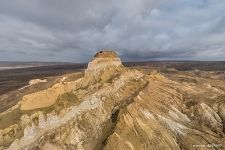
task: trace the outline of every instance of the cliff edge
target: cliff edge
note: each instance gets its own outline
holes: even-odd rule
[[[208,146],[213,149],[222,149],[225,144],[224,136],[225,104],[221,99],[209,102],[203,100],[196,103],[185,95],[192,96],[203,95],[210,92],[210,96],[223,97],[223,90],[219,91],[212,88],[179,82],[171,80],[156,71],[152,71],[149,73],[144,73],[134,69],[124,67],[120,59],[114,51],[100,51],[94,57],[81,77],[77,78],[71,77],[67,75],[62,76],[57,82],[47,88],[24,95],[17,105],[6,111],[0,114],[0,150],[7,149],[11,150],[36,149],[46,150],[53,149],[77,149],[81,150],[104,149],[114,150],[123,149],[137,150],[142,149],[162,149],[171,150],[194,149],[199,145],[205,145],[204,149]],[[29,86],[35,88],[36,83]],[[48,81],[42,83],[44,86]]]

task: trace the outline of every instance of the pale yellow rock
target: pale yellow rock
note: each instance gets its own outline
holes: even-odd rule
[[[34,79],[29,81],[29,85],[35,85],[33,84],[43,83],[47,82],[47,79],[42,79],[44,80],[38,79]]]
[[[156,71],[151,71],[147,73],[141,72],[135,69],[125,68],[122,64],[116,53],[111,51],[103,51],[96,54],[92,61],[89,63],[84,76],[75,80],[68,79],[64,76],[55,84],[47,89],[24,96],[21,102],[20,109],[16,108],[10,110],[23,114],[18,119],[16,123],[0,130],[0,148],[12,150],[23,149],[78,149],[91,150],[95,149],[122,150],[162,150],[170,150],[195,149],[194,145],[206,145],[212,143],[225,145],[223,128],[225,117],[224,104],[222,92],[215,91],[203,84],[194,83],[172,80]],[[59,112],[55,106],[58,98],[68,92],[74,94],[76,98],[70,100],[74,102],[64,106],[64,102],[69,102],[69,96],[62,100],[62,108]],[[215,96],[215,99],[202,99],[198,101],[194,98],[199,95],[203,97],[206,93],[210,96]],[[217,96],[221,96],[221,100],[216,100]],[[7,115],[12,111],[7,111],[3,115]],[[46,108],[37,111],[36,108]],[[218,147],[216,149],[224,149],[224,147]],[[180,79],[186,76],[179,75]],[[185,94],[191,97],[186,99]],[[213,86],[213,82],[209,84]],[[193,77],[188,78],[193,80]]]
[[[23,110],[30,110],[39,108],[48,107],[52,105],[56,102],[57,98],[64,93],[69,92],[74,89],[76,88],[76,81],[72,81],[74,82],[64,83],[58,83],[49,88],[45,90],[44,90],[38,92],[27,95],[26,95],[22,98],[21,105],[20,109]]]

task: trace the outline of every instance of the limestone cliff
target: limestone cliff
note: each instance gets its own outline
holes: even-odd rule
[[[92,61],[88,63],[88,66],[86,70],[85,71],[85,75],[87,76],[91,76],[95,78],[96,78],[100,77],[102,73],[106,73],[105,74],[112,72],[116,67],[122,67],[122,63],[120,59],[115,52],[111,51],[99,51],[94,57]]]
[[[146,74],[134,69],[125,68],[116,53],[112,51],[99,51],[88,65],[83,77],[73,80],[67,80],[65,75],[58,82],[48,88],[25,95],[17,105],[0,115],[0,149],[69,149],[83,149],[87,150],[98,149],[129,149],[134,150],[147,149],[169,149],[173,150],[190,149],[205,149],[210,147],[212,149],[223,149],[225,142],[224,137],[224,112],[225,104],[223,100],[213,101],[215,102],[200,101],[199,103],[189,102],[194,100],[185,98],[185,94],[194,95],[199,95],[210,92],[212,96],[223,97],[223,89],[219,92],[210,88],[206,88],[200,89],[195,85],[173,81],[167,78],[155,71]],[[13,121],[6,118],[15,118]],[[203,145],[206,147],[196,147]]]

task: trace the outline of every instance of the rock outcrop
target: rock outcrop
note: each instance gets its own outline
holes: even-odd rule
[[[30,80],[29,83],[29,85],[35,85],[33,84],[44,83],[48,81],[46,79],[40,80],[42,79],[33,79],[35,80]]]
[[[85,76],[89,76],[93,77],[98,80],[97,78],[101,76],[101,74],[105,73],[105,74],[113,72],[115,68],[122,67],[122,63],[120,59],[115,52],[111,51],[99,51],[94,57],[92,61],[88,63],[88,66],[86,70],[85,71]]]
[[[170,80],[159,73],[154,71],[149,74],[145,74],[135,69],[129,69],[124,67],[120,59],[115,52],[109,51],[99,51],[88,65],[83,77],[76,80],[68,81],[63,78],[49,88],[26,95],[24,95],[22,99],[14,109],[10,109],[4,113],[0,114],[0,118],[9,118],[16,114],[16,121],[2,122],[0,133],[0,149],[58,149],[83,149],[87,150],[96,149],[129,149],[133,150],[146,149],[166,149],[170,150],[193,149],[204,149],[208,148],[215,149],[223,149],[225,144],[224,135],[224,113],[225,103],[222,101],[216,101],[212,104],[206,102],[196,103],[191,99],[185,99],[184,93],[191,95],[203,94],[197,90],[196,85],[191,85]],[[217,96],[221,94],[214,90],[211,94]]]
[[[87,85],[90,83],[94,82],[98,82],[99,80],[103,80],[103,82],[109,79],[121,69],[120,67],[122,67],[122,63],[120,59],[115,52],[111,51],[99,51],[95,56],[92,61],[88,63],[88,67],[85,71],[85,77],[81,79],[73,82],[67,82],[60,81],[60,82],[45,90],[34,93],[27,95],[24,96],[21,102],[21,106],[20,109],[23,110],[32,110],[34,109],[48,107],[52,105],[56,102],[57,98],[64,93],[70,92],[77,89]]]

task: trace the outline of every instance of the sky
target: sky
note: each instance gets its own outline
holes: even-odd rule
[[[108,49],[115,50],[124,61],[170,60],[225,60],[225,0],[12,0],[0,0],[0,61],[51,61],[56,62],[60,61],[67,62],[86,62],[90,60],[96,52],[102,49]]]

